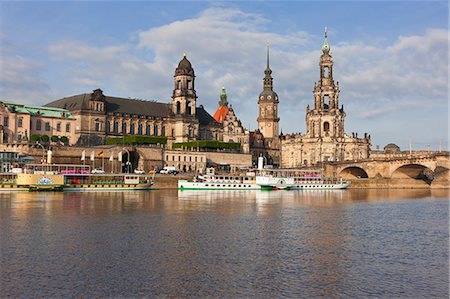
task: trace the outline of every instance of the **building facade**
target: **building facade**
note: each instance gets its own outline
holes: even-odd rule
[[[322,162],[331,161],[359,160],[368,158],[370,153],[371,139],[369,134],[365,133],[363,137],[359,138],[357,133],[354,133],[350,136],[345,133],[344,128],[344,123],[346,114],[342,104],[339,108],[339,82],[335,82],[333,76],[333,59],[330,53],[330,48],[327,38],[327,33],[325,30],[325,37],[319,64],[320,70],[320,77],[318,82],[314,84],[314,107],[311,109],[308,104],[306,112],[306,134],[294,134],[283,136],[281,141],[282,163],[282,167],[290,168],[317,164]]]
[[[69,110],[56,108],[31,106],[6,102],[0,102],[0,143],[29,143],[32,135],[37,135],[41,137],[46,135],[50,138],[54,136],[67,138],[69,144],[76,142],[75,127],[76,120]]]
[[[195,87],[195,72],[185,54],[175,70],[174,79],[174,87],[170,103],[165,103],[115,97],[104,95],[102,90],[97,89],[90,93],[77,95],[65,98],[48,103],[46,107],[56,107],[70,110],[76,120],[75,129],[78,144],[90,146],[104,144],[106,138],[119,136],[130,135],[165,136],[169,146],[176,142],[185,142],[197,140],[219,140],[224,141],[224,126],[229,125],[232,113],[227,118],[227,122],[223,123],[216,121],[204,108],[202,104],[197,107],[197,97]],[[229,133],[225,139],[234,140],[241,138],[237,130],[233,139]]]
[[[244,153],[249,153],[250,149],[249,132],[242,125],[241,121],[237,117],[231,104],[228,103],[225,87],[222,87],[219,103],[219,107],[214,114],[214,118],[217,122],[222,124],[223,130],[221,140],[225,142],[239,142],[241,145],[241,151]]]
[[[256,162],[257,158],[261,156],[265,158],[265,163],[276,167],[280,166],[281,154],[279,130],[279,126],[278,107],[279,101],[277,93],[273,89],[273,80],[269,62],[269,48],[267,45],[267,64],[264,72],[265,76],[263,80],[263,91],[259,94],[258,101],[258,106],[259,110],[257,119],[258,129],[251,133],[250,147],[251,149],[254,163]]]

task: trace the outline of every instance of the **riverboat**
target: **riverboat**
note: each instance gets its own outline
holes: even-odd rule
[[[150,177],[146,175],[123,173],[125,174],[91,174],[89,166],[81,165],[57,165],[27,164],[21,173],[12,173],[0,174],[0,191],[114,191],[137,190],[150,190],[154,182],[154,174]]]
[[[244,175],[236,175],[226,174],[228,175],[215,174],[214,169],[212,168],[207,170],[205,175],[200,174],[192,180],[178,180],[178,189],[181,190],[261,190],[261,186],[257,185],[255,179],[255,172],[249,172]]]
[[[259,171],[256,177],[256,184],[260,186],[263,189],[272,189],[277,190],[281,189],[292,190],[324,190],[345,189],[350,185],[350,181],[345,181],[341,178],[333,177],[325,177],[321,170],[311,170],[289,169],[264,169]]]

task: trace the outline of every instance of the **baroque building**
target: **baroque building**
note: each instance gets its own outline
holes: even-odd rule
[[[116,97],[104,95],[102,89],[97,89],[90,93],[76,95],[57,100],[47,104],[45,106],[69,110],[75,119],[74,133],[77,144],[90,146],[104,144],[106,138],[129,135],[166,136],[169,147],[172,143],[200,140],[213,140],[242,142],[245,148],[245,131],[237,119],[231,106],[227,108],[228,112],[224,114],[224,119],[218,121],[207,112],[202,105],[197,106],[197,96],[195,88],[195,72],[185,53],[175,70],[173,90],[170,103],[165,103]]]
[[[214,119],[219,123],[223,124],[223,131],[221,140],[225,142],[239,142],[241,145],[241,151],[248,154],[250,150],[249,133],[242,125],[241,121],[237,117],[231,104],[228,103],[225,87],[222,87],[219,103],[219,107],[214,114]]]
[[[0,143],[30,143],[32,134],[41,136],[46,135],[50,137],[54,136],[67,138],[69,144],[76,142],[75,129],[75,119],[69,110],[64,109],[45,107],[32,106],[7,102],[0,102]]]
[[[267,46],[267,62],[265,72],[264,70],[265,76],[263,80],[263,91],[259,94],[258,101],[258,106],[259,110],[257,120],[258,126],[257,130],[251,133],[250,138],[250,145],[253,158],[253,161],[256,162],[257,158],[261,156],[266,158],[265,163],[276,166],[280,166],[280,157],[281,159],[279,128],[278,105],[279,101],[277,93],[273,89],[273,80],[269,62],[269,46]]]
[[[314,84],[314,107],[311,109],[308,104],[306,112],[306,132],[304,135],[300,134],[294,134],[283,136],[281,141],[282,163],[282,167],[290,168],[302,166],[307,166],[329,161],[335,161],[356,160],[365,159],[369,157],[371,143],[370,136],[366,132],[363,138],[358,138],[358,133],[352,133],[352,136],[347,135],[344,130],[344,122],[346,114],[343,105],[339,106],[339,82],[335,82],[333,76],[333,60],[327,38],[327,32],[325,29],[325,37],[319,64],[319,81]]]

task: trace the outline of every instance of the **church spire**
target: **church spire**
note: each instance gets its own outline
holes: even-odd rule
[[[330,47],[328,43],[327,36],[327,27],[325,27],[324,44],[323,42],[322,50],[324,54],[325,52],[325,54],[329,52],[330,51]]]
[[[273,88],[273,79],[271,76],[272,70],[270,69],[269,62],[269,45],[267,42],[267,65],[265,70],[264,87],[265,90],[272,90]]]

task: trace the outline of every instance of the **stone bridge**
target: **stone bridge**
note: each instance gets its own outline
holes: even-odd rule
[[[429,152],[431,153],[418,156],[416,155],[396,157],[391,157],[384,159],[370,159],[358,161],[348,161],[327,163],[324,167],[326,175],[333,176],[340,176],[349,179],[365,178],[406,179],[420,179],[429,183],[437,178],[448,181],[450,165],[450,152]]]

